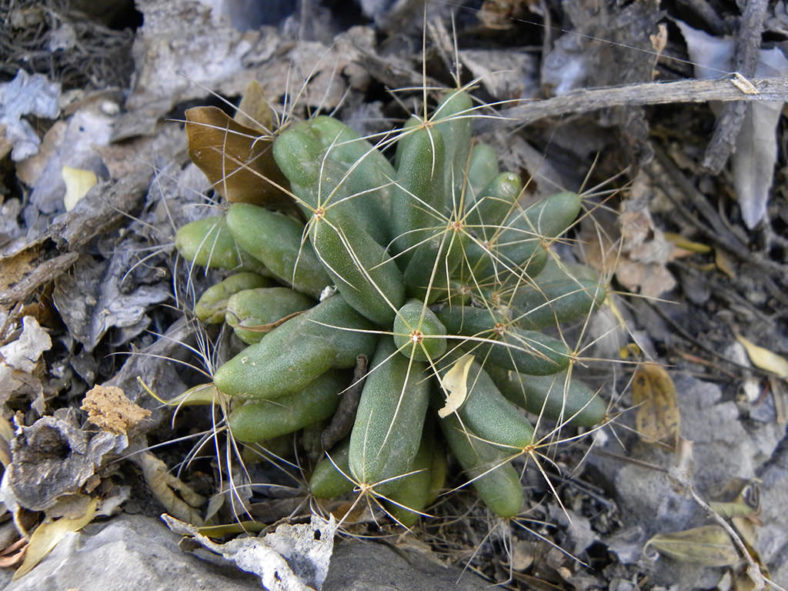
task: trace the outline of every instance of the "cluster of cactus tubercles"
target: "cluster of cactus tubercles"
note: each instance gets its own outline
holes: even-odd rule
[[[179,230],[176,241],[180,254],[197,264],[241,270],[203,293],[194,311],[206,323],[226,322],[249,346],[215,371],[213,386],[232,401],[227,423],[236,441],[261,442],[322,422],[326,455],[311,471],[310,488],[315,497],[326,498],[360,489],[382,500],[398,522],[410,526],[443,489],[448,448],[485,504],[498,516],[511,517],[522,511],[523,493],[519,475],[509,460],[534,447],[535,435],[528,413],[588,427],[604,419],[605,406],[592,390],[571,376],[572,351],[560,337],[559,324],[583,318],[604,299],[604,289],[590,270],[561,262],[549,246],[571,226],[581,210],[580,196],[561,192],[525,208],[522,204],[522,183],[517,173],[499,172],[497,155],[489,146],[471,141],[471,122],[476,111],[467,92],[449,91],[428,119],[412,117],[401,130],[383,137],[377,147],[334,118],[321,116],[282,129],[271,146],[274,160],[285,179],[293,207],[280,211],[250,203],[231,203],[224,214],[190,223]],[[357,390],[361,394],[355,409],[341,401]]]

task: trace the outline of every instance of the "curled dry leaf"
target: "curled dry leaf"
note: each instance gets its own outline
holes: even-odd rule
[[[141,284],[130,290],[123,285],[133,253],[118,248],[109,261],[82,254],[70,273],[61,274],[55,279],[54,304],[73,338],[83,344],[86,352],[92,352],[107,332],[114,327],[125,330],[119,336],[123,339],[133,338],[145,329],[150,321],[148,313],[150,306],[168,300],[172,295],[169,287],[162,283]]]
[[[41,355],[52,347],[52,342],[47,332],[40,326],[35,318],[27,315],[23,320],[23,330],[18,339],[0,347],[0,405],[12,396],[21,395],[39,396],[42,392],[41,382],[35,374]]]
[[[13,579],[16,580],[29,572],[70,532],[78,531],[91,522],[95,516],[98,503],[98,499],[93,499],[87,505],[84,512],[81,516],[73,518],[63,518],[53,521],[46,521],[39,525],[32,535],[22,564],[15,573]]]
[[[768,577],[768,569],[758,550],[757,537],[757,527],[764,525],[760,519],[761,510],[760,501],[760,486],[757,480],[734,478],[723,489],[718,500],[709,503],[712,510],[730,521],[752,559],[756,562],[764,575]]]
[[[96,386],[87,392],[80,408],[88,413],[88,421],[105,431],[115,434],[125,434],[138,423],[151,415],[151,411],[140,407],[129,400],[121,388],[114,386]]]
[[[646,296],[657,297],[675,286],[675,280],[665,266],[674,256],[674,247],[654,224],[647,206],[639,198],[624,202],[618,222],[620,228],[622,243],[622,253],[626,257],[619,260],[616,276],[626,287],[634,292],[639,292]]]
[[[0,123],[3,127],[3,138],[13,146],[12,157],[13,161],[20,161],[36,153],[40,144],[40,140],[35,130],[23,117],[29,115],[53,119],[57,117],[59,109],[60,83],[51,82],[42,74],[29,74],[21,68],[12,81],[0,85]]]
[[[242,202],[268,206],[289,203],[289,199],[282,188],[288,186],[287,182],[274,161],[272,150],[273,137],[262,135],[259,130],[236,122],[220,109],[215,107],[195,107],[185,112],[190,159],[202,170],[217,192],[231,202]]]
[[[745,348],[750,359],[755,366],[775,374],[784,380],[788,380],[788,360],[781,356],[765,348],[756,345],[742,336],[737,334],[736,338]]]
[[[720,525],[709,525],[676,532],[656,535],[646,543],[645,548],[652,546],[661,554],[681,562],[689,562],[699,566],[715,567],[732,566],[740,563],[740,558],[735,546],[726,531]]]
[[[632,391],[633,401],[636,407],[636,430],[643,440],[650,443],[659,442],[669,443],[675,449],[678,440],[680,423],[680,417],[675,387],[671,378],[662,367],[654,363],[644,363],[638,367],[633,379]]]
[[[465,354],[449,369],[441,380],[441,384],[447,396],[445,406],[438,410],[439,417],[444,418],[452,413],[457,411],[462,405],[467,397],[467,382],[470,369],[474,360],[474,356],[470,354]]]
[[[128,447],[128,438],[124,435],[114,435],[108,432],[90,433],[79,426],[74,409],[58,409],[53,416],[42,417],[31,426],[22,428],[11,443],[13,461],[6,469],[3,494],[7,505],[9,497],[20,506],[33,511],[47,510],[54,506],[62,496],[76,494],[98,477],[97,472]]]
[[[175,476],[169,473],[166,464],[149,452],[135,456],[135,460],[142,469],[144,478],[153,493],[166,510],[180,519],[199,526],[203,524],[203,520],[197,508],[205,503],[205,498],[195,492],[187,485]]]
[[[23,537],[18,539],[0,552],[0,568],[8,568],[16,566],[22,562],[26,553],[28,545],[28,540]]]

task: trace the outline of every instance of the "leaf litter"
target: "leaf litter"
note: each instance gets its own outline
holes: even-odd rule
[[[732,161],[732,168],[737,197],[745,223],[751,230],[765,217],[777,159],[778,127],[784,103],[764,102],[750,105],[736,141],[736,148]],[[716,78],[722,72],[731,71],[734,55],[734,40],[714,37],[683,22],[676,21],[687,43],[690,57],[695,65],[695,73],[698,78]],[[759,77],[788,76],[788,59],[780,49],[776,48],[760,50],[755,76]]]
[[[175,52],[164,56],[171,61],[162,71],[174,73],[166,76],[155,73],[156,62],[144,57],[137,67],[145,73],[135,90],[133,100],[128,101],[126,114],[115,121],[115,138],[132,137],[137,133],[160,134],[155,122],[174,105],[190,98],[206,96],[205,86],[214,88],[229,95],[239,95],[250,78],[260,78],[259,73],[267,73],[266,88],[285,88],[302,74],[312,74],[314,83],[304,97],[306,107],[322,105],[326,108],[340,107],[340,113],[348,117],[353,116],[352,109],[342,110],[341,105],[365,105],[362,95],[372,87],[377,92],[381,80],[406,80],[417,85],[421,80],[419,59],[404,52],[384,50],[370,34],[371,29],[359,30],[342,38],[335,47],[343,47],[342,60],[332,59],[340,53],[329,53],[326,60],[315,62],[314,55],[326,49],[326,45],[314,41],[298,42],[288,48],[289,40],[272,28],[242,36],[212,16],[202,21],[198,27],[209,27],[201,37],[203,43],[218,44],[211,56],[211,65],[234,62],[229,70],[221,73],[219,67],[206,69],[207,74],[216,74],[219,78],[198,80],[196,85],[173,69],[189,63],[187,54],[194,48],[180,42],[179,33],[173,25],[178,20],[171,18],[170,8],[154,2],[142,3],[146,19],[143,56],[149,55],[157,48],[173,42]],[[170,333],[169,341],[155,343],[141,330],[148,326],[161,333],[172,319],[172,314],[163,313],[159,294],[148,300],[140,294],[135,308],[135,299],[122,299],[135,291],[127,292],[120,280],[112,291],[105,292],[103,302],[112,302],[117,296],[137,311],[126,321],[111,318],[106,324],[96,319],[96,311],[90,311],[88,306],[77,324],[72,316],[71,324],[79,329],[75,333],[85,345],[86,350],[100,352],[117,347],[120,343],[116,342],[109,348],[106,334],[124,335],[121,342],[134,343],[135,349],[150,355],[174,355],[180,346],[176,344],[193,333],[187,324],[182,324]],[[665,244],[659,237],[665,220],[651,208],[656,197],[652,196],[649,203],[640,209],[628,212],[625,205],[620,208],[632,216],[626,224],[621,223],[620,231],[625,245],[623,249],[614,240],[604,243],[608,249],[606,259],[612,261],[627,261],[635,267],[634,279],[628,280],[625,272],[619,278],[621,286],[638,291],[643,295],[654,296],[662,294],[674,274],[668,268],[675,264]],[[149,178],[153,175],[154,167],[159,169],[142,210],[134,209],[134,216],[141,212],[140,221],[132,227],[146,237],[157,236],[159,249],[166,249],[168,228],[174,219],[194,215],[202,206],[191,206],[191,214],[188,207],[173,206],[172,212],[156,196],[157,190],[167,183],[178,185],[177,179],[183,178],[183,162],[174,150],[163,157],[171,162],[146,162],[148,166],[152,165]],[[182,378],[189,382],[188,376],[162,370],[154,357],[147,357],[141,354],[132,356],[117,377],[129,397],[145,406],[155,406],[136,384],[136,379],[139,375],[158,392],[182,392]],[[523,136],[545,156],[546,164],[562,170],[568,170],[580,163],[585,169],[590,165],[586,155],[581,157],[570,149],[567,153],[571,154],[569,167],[550,151],[550,134],[559,134],[547,124],[542,128],[530,128]],[[134,257],[125,256],[116,263],[113,256],[108,256],[111,250],[122,250],[121,245],[137,252],[145,245],[145,241],[133,241],[102,248],[100,256],[94,250],[90,252],[95,264],[107,268],[107,260],[118,266],[109,275],[119,280]],[[600,146],[609,151],[607,157],[601,160],[597,174],[603,178],[623,162],[630,162],[628,155],[623,158],[611,142],[614,134]],[[595,38],[594,43],[604,44],[599,40],[609,36],[605,15],[592,15],[587,27],[581,27],[576,14],[572,16],[578,27]],[[575,503],[578,508],[588,507],[595,502],[585,489],[573,489],[574,484],[565,484],[561,492],[563,501]],[[550,558],[540,572],[556,581],[566,580],[567,572],[562,561]],[[60,274],[59,284],[64,285],[63,273],[75,262],[71,260],[60,267],[56,267],[50,276],[25,293],[24,298],[41,296],[40,288]],[[467,534],[472,545],[479,546],[481,562],[495,555],[495,550],[478,536],[481,527],[474,533],[472,528]],[[489,93],[499,98],[509,98],[518,92],[518,87],[482,82]],[[633,54],[642,60],[644,54],[633,50],[642,41],[626,37],[618,40],[628,58]],[[395,22],[406,17],[394,11],[386,15],[386,8],[378,8],[376,15],[381,22]],[[600,544],[606,544],[606,526],[601,522],[591,522]],[[93,467],[84,471],[76,470],[81,474],[94,473],[107,460],[100,453],[90,463]],[[87,282],[79,289],[71,288],[75,298],[92,297],[91,290]],[[532,34],[531,27],[516,20],[506,20],[507,24],[523,33]],[[159,278],[162,289],[153,293],[170,295],[169,276],[165,274]],[[530,4],[524,13],[518,13],[518,18],[532,19],[540,13]],[[769,336],[764,344],[777,351],[785,351],[784,345]],[[69,217],[71,234],[79,234],[81,218]],[[598,135],[604,137],[594,121],[585,133],[587,137]],[[59,296],[61,314],[67,316],[68,297]],[[387,99],[381,112],[387,115],[397,112]],[[209,13],[199,11],[187,14],[187,18],[198,20]],[[650,56],[648,63],[648,77],[658,61],[657,57]],[[388,71],[382,67],[386,62],[401,66],[400,71]],[[514,63],[512,69],[529,68],[532,60],[523,60],[522,64]],[[196,203],[196,194],[179,196],[186,203]],[[38,362],[45,373],[53,369],[51,361]],[[675,49],[675,40],[671,38],[665,51],[669,53]],[[378,67],[364,71],[359,65],[375,63]],[[559,454],[556,458],[559,463],[568,462],[569,456]],[[148,184],[146,179],[143,189],[136,188],[133,192],[139,195],[147,190]],[[52,256],[51,244],[42,243],[47,255]],[[39,405],[41,414],[52,411],[51,407]],[[69,431],[60,425],[53,433],[64,433]],[[585,239],[584,251],[595,239]],[[621,499],[604,499],[606,503],[619,503]],[[482,524],[483,518],[477,513],[470,513]],[[537,494],[540,488],[536,483],[529,483]],[[646,66],[642,64],[642,73],[638,75],[646,78]],[[459,28],[464,26],[462,21],[467,15],[460,14]],[[271,59],[278,53],[286,58],[281,60]],[[637,323],[638,314],[626,317]],[[354,52],[347,53],[348,45],[340,45],[349,42]],[[565,43],[571,42],[571,34],[565,34]],[[685,232],[690,238],[696,237],[695,231]],[[80,253],[80,260],[91,261],[84,254]],[[105,368],[100,376],[111,377]],[[728,420],[736,420],[733,414],[727,414]],[[593,75],[593,69],[588,69],[583,73]],[[458,543],[457,539],[448,538],[449,543]],[[545,536],[550,533],[544,528],[540,530]],[[241,56],[239,48],[249,51]],[[614,427],[617,436],[622,436],[619,429]],[[698,369],[690,364],[683,368]],[[96,234],[103,234],[106,230],[102,228]],[[650,183],[652,179],[644,179],[643,183]],[[523,566],[528,561],[520,561],[519,566]],[[130,328],[123,333],[117,329]],[[193,278],[194,283],[199,283],[199,278]],[[727,335],[728,340],[734,339],[733,335]],[[83,480],[81,476],[71,483]],[[91,479],[89,475],[81,486]],[[469,58],[467,65],[473,69]],[[603,227],[608,232],[612,226]],[[592,199],[589,204],[600,202]],[[34,359],[42,359],[40,353]],[[204,71],[191,68],[193,72]],[[668,225],[672,231],[677,227]],[[154,280],[149,285],[158,285]],[[521,72],[525,76],[533,73]],[[625,13],[616,20],[626,17]],[[345,61],[345,55],[352,56]],[[621,137],[628,137],[625,131]],[[558,72],[560,76],[568,73]],[[515,140],[522,141],[518,135]]]

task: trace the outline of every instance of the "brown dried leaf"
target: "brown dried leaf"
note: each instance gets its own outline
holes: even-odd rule
[[[5,548],[0,553],[0,568],[5,568],[14,567],[21,563],[26,553],[28,545],[28,540],[25,538],[20,538]]]
[[[99,386],[94,387],[86,393],[81,409],[88,412],[88,420],[103,430],[115,434],[126,434],[129,429],[151,415],[150,411],[135,404],[128,399],[121,388],[114,386]]]
[[[271,110],[265,97],[265,93],[261,84],[254,79],[249,84],[244,92],[240,103],[233,119],[237,123],[248,128],[255,129],[262,133],[270,133],[272,129],[273,119]]]
[[[206,499],[192,489],[185,483],[169,472],[166,464],[148,451],[133,458],[142,468],[144,479],[155,496],[168,512],[182,520],[197,526],[202,526],[204,522],[197,508],[205,503]]]
[[[743,518],[752,518],[756,520],[760,512],[760,488],[757,480],[752,480],[740,478],[734,478],[727,483],[720,492],[716,499],[709,503],[711,508],[719,515],[728,519]]]
[[[637,408],[636,415],[636,429],[641,438],[647,442],[666,442],[675,448],[678,440],[680,423],[680,417],[675,387],[670,377],[662,367],[654,363],[645,363],[640,365],[633,378],[633,402]]]
[[[788,360],[781,356],[769,350],[755,344],[740,335],[736,335],[737,340],[744,346],[750,359],[755,366],[775,374],[784,380],[788,380]]]
[[[607,276],[614,273],[619,282],[632,292],[651,298],[656,298],[676,287],[676,280],[665,265],[682,254],[654,223],[648,207],[649,199],[654,190],[644,173],[640,173],[633,181],[631,192],[632,197],[621,204],[621,214],[615,217],[604,216],[592,223],[583,224],[581,232],[582,248],[582,260]],[[599,232],[595,223],[601,223],[605,232]]]
[[[38,244],[34,244],[8,256],[0,258],[0,291],[4,291],[8,290],[23,279],[26,276],[36,269],[39,261],[40,250]]]
[[[217,192],[231,202],[242,202],[260,205],[280,205],[289,203],[290,199],[282,189],[289,185],[275,163],[272,150],[273,138],[264,136],[256,129],[239,124],[217,107],[195,107],[185,112],[190,159],[202,170]]]
[[[652,546],[660,553],[681,562],[689,562],[700,566],[717,567],[737,565],[741,560],[735,546],[726,531],[720,525],[709,525],[666,534],[659,534],[653,537],[646,543],[646,547]]]
[[[10,443],[14,436],[13,429],[8,420],[1,416],[0,417],[0,463],[5,468],[11,463]]]
[[[62,518],[55,521],[44,521],[31,536],[24,561],[14,574],[13,580],[20,578],[31,570],[70,532],[78,531],[91,522],[95,516],[98,503],[98,499],[93,499],[86,509],[84,514],[74,519]]]
[[[63,120],[59,120],[53,124],[45,134],[36,154],[18,163],[17,168],[17,178],[30,187],[35,186],[43,173],[47,164],[56,152],[63,141],[68,128],[67,122]]]

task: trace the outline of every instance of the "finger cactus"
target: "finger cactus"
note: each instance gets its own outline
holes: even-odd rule
[[[251,345],[215,371],[214,386],[232,401],[227,423],[237,441],[257,442],[331,418],[345,389],[358,383],[351,370],[362,355],[370,362],[349,439],[338,443],[312,470],[312,492],[319,497],[343,493],[353,488],[383,499],[396,521],[411,526],[443,487],[447,448],[488,507],[498,516],[511,517],[520,512],[524,494],[511,460],[533,449],[536,440],[528,412],[562,423],[590,426],[604,420],[605,406],[591,389],[571,377],[572,351],[560,337],[562,325],[582,319],[604,300],[604,288],[589,269],[563,264],[550,247],[580,215],[581,197],[565,191],[524,207],[520,176],[500,169],[493,149],[471,139],[472,101],[466,91],[448,91],[429,119],[411,118],[400,131],[386,137],[386,149],[396,140],[391,161],[373,144],[336,119],[319,116],[279,131],[270,154],[288,184],[294,207],[283,213],[249,203],[230,203],[221,217],[183,227],[175,241],[181,255],[197,264],[244,271],[206,292],[196,309],[205,322],[227,321]]]

